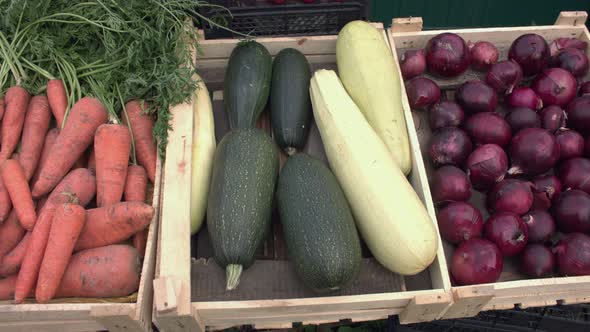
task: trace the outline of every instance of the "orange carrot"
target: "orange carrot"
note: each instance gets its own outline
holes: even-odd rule
[[[0,120],[2,119],[4,114],[5,106],[4,98],[0,98]]]
[[[38,216],[40,212],[43,207],[47,201],[48,197],[49,196],[43,196],[37,201],[36,208],[36,213]]]
[[[5,222],[0,226],[0,258],[9,252],[20,242],[24,235],[26,231],[21,225],[15,212],[16,211],[12,211]]]
[[[76,251],[90,248],[94,248],[120,242],[127,239],[136,233],[148,226],[154,215],[154,211],[153,207],[141,202],[121,202],[113,205],[91,209],[86,211],[86,221],[75,248]]]
[[[6,188],[2,180],[1,175],[0,178],[0,223],[4,222],[9,215],[12,209],[12,201],[11,203],[10,197]]]
[[[5,94],[5,111],[2,123],[0,158],[0,161],[4,161],[10,157],[15,149],[20,139],[24,123],[27,107],[30,97],[29,93],[23,88],[19,86],[13,86],[8,89]]]
[[[35,198],[39,197],[51,191],[72,167],[76,161],[84,152],[92,142],[96,128],[107,121],[107,111],[100,101],[96,98],[84,97],[77,102],[70,111],[66,124],[60,133],[52,147],[46,161],[41,167],[39,178],[33,185],[32,194]]]
[[[123,125],[115,124],[102,124],[96,131],[94,141],[94,147],[96,163],[97,199],[97,207],[110,205],[120,202],[124,191],[130,152],[131,148],[131,139],[129,129]]]
[[[138,163],[146,169],[148,177],[153,184],[155,181],[155,174],[157,155],[157,151],[156,144],[154,140],[152,132],[153,132],[154,121],[152,117],[146,114],[143,114],[141,104],[136,100],[131,100],[126,105],[126,112],[129,119],[129,124],[131,129],[135,147],[135,151]],[[122,116],[123,123],[127,124],[127,120],[125,116]],[[144,108],[147,108],[147,104],[144,104]]]
[[[88,161],[87,168],[96,173],[96,162],[94,149],[91,149],[88,159]]]
[[[55,211],[58,206],[69,201],[72,195],[75,195],[79,200],[80,205],[84,206],[89,203],[95,194],[95,177],[88,169],[80,168],[72,171],[66,175],[49,196],[44,206],[40,212],[39,216],[31,235],[30,242],[19,272],[16,286],[15,297],[15,301],[20,304],[31,291],[37,279],[39,270],[46,247],[53,217]]]
[[[58,79],[52,79],[47,82],[46,90],[50,107],[53,114],[56,120],[58,129],[62,127],[63,121],[66,111],[68,103],[65,87],[62,80]]]
[[[24,173],[23,169],[18,161],[14,159],[9,159],[2,164],[1,174],[3,182],[9,194],[18,218],[25,229],[32,230],[37,218],[35,210],[35,205],[32,198],[26,177]]]
[[[132,201],[145,202],[147,193],[147,175],[145,170],[142,166],[136,165],[129,165],[128,170],[124,194],[125,201],[129,202]],[[148,230],[147,228],[137,233],[133,237],[133,246],[137,249],[140,256],[143,257],[147,240]]]
[[[31,232],[27,232],[15,248],[14,248],[4,256],[0,262],[0,276],[8,276],[17,273],[19,269],[25,254],[26,250],[27,250]]]
[[[51,117],[46,96],[33,96],[30,101],[25,119],[23,132],[21,140],[21,149],[19,159],[27,179],[30,180],[38,164],[41,153],[43,147],[46,134],[48,130]]]
[[[42,167],[46,161],[49,155],[51,148],[55,142],[59,133],[58,128],[51,128],[47,133],[45,137],[44,143],[40,157],[38,163],[38,165],[31,180],[31,183],[35,183],[38,179],[40,171]]]
[[[66,203],[61,205],[55,210],[47,244],[39,272],[36,290],[36,300],[40,303],[45,303],[54,297],[72,254],[74,246],[77,240],[85,221],[85,209],[76,203]]]
[[[17,276],[18,275],[14,274],[3,279],[0,279],[0,300],[9,300],[13,298],[14,297],[15,287]]]

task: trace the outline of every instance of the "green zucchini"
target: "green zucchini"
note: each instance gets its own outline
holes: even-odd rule
[[[264,109],[268,99],[270,88],[272,65],[272,59],[270,54],[264,46],[254,41],[245,41],[239,43],[234,49],[230,56],[225,75],[224,84],[224,107],[229,120],[230,129],[241,128],[254,128],[257,120]]]
[[[278,151],[269,135],[258,129],[235,129],[226,134],[217,147],[214,158],[210,190],[208,199],[207,216],[207,227],[213,250],[214,258],[218,265],[226,270],[228,290],[234,289],[238,284],[241,272],[253,264],[256,251],[269,231],[274,191],[279,168],[279,160]]]
[[[288,48],[280,51],[275,58],[273,63],[272,74],[270,100],[272,126],[275,140],[282,149],[289,155],[301,150],[305,145],[309,130],[312,116],[311,103],[309,93],[309,84],[311,76],[309,65],[304,55],[296,49]]]
[[[279,176],[277,192],[277,200],[289,256],[297,273],[305,285],[319,292],[337,290],[355,278],[360,268],[361,258],[361,245],[349,205],[337,180],[330,170],[321,162],[305,154],[299,153],[288,158]]]

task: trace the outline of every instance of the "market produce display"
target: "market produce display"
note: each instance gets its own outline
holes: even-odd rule
[[[404,77],[409,100],[414,112],[427,112],[432,135],[427,143],[429,161],[434,168],[430,181],[440,231],[444,240],[456,245],[449,269],[455,285],[464,285],[497,282],[507,259],[517,265],[524,276],[535,278],[558,276],[588,275],[590,251],[586,233],[590,231],[590,189],[587,184],[590,169],[587,140],[590,109],[590,97],[586,95],[588,83],[583,81],[588,72],[587,42],[565,37],[550,42],[536,34],[525,34],[515,39],[508,50],[506,58],[502,58],[495,45],[486,41],[466,41],[455,33],[442,33],[432,38],[423,50],[405,50],[400,67],[410,67],[409,58],[417,58]],[[457,89],[441,91],[434,81],[422,75],[427,74],[458,83]],[[460,82],[456,79],[470,65],[482,80]],[[425,54],[426,70],[421,70],[419,56]]]

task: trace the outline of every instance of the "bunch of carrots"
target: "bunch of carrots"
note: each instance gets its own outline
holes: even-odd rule
[[[128,101],[122,111],[121,121],[95,97],[80,97],[70,109],[63,81],[57,79],[48,81],[45,95],[30,96],[27,90],[18,85],[8,88],[0,102],[0,275],[0,299],[21,303],[28,297],[35,297],[37,302],[44,303],[56,297],[113,297],[126,296],[138,290],[141,269],[140,258],[144,255],[148,226],[155,215],[151,205],[146,204],[148,181],[155,182],[157,150],[152,134],[154,119],[142,111],[147,106],[136,100]]]

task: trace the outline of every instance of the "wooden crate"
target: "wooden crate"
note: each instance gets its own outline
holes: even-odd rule
[[[528,279],[518,272],[517,262],[505,258],[503,273],[497,283],[470,286],[452,287],[453,303],[444,315],[444,318],[453,318],[473,316],[483,310],[506,309],[516,307],[520,308],[553,305],[557,303],[578,303],[590,301],[590,276],[576,277],[560,277],[541,279]],[[485,40],[493,43],[499,48],[500,60],[506,59],[509,47],[516,38],[525,33],[536,33],[551,41],[559,37],[570,37],[577,38],[590,42],[590,35],[584,24],[587,18],[586,12],[561,12],[553,26],[542,26],[448,30],[460,35],[467,41]],[[422,31],[422,19],[418,17],[393,19],[392,26],[387,33],[396,61],[406,49],[424,48],[429,39],[444,31]],[[426,154],[427,146],[431,133],[426,112],[417,111],[412,113],[415,127],[423,153]],[[450,94],[460,84],[471,79],[482,79],[484,74],[469,70],[455,79],[442,79],[426,75],[437,82],[445,94]],[[482,195],[475,192],[471,202],[481,207],[485,218],[486,211]],[[445,255],[449,262],[454,247],[444,242]],[[426,159],[425,166],[428,174],[432,171],[432,164]],[[409,108],[408,101],[404,91],[404,105]],[[585,79],[590,79],[590,74]]]
[[[259,253],[257,261],[251,268],[243,272],[239,288],[231,292],[225,292],[225,273],[210,259],[211,251],[206,229],[202,229],[191,241],[189,234],[189,217],[192,109],[188,107],[174,116],[175,133],[170,138],[162,186],[161,223],[154,289],[154,323],[163,331],[180,331],[212,329],[247,324],[260,328],[290,328],[293,322],[310,323],[334,322],[344,319],[356,321],[373,320],[399,314],[402,322],[430,321],[439,318],[450,303],[450,285],[443,249],[439,247],[437,258],[430,268],[417,276],[404,278],[384,269],[365,253],[362,271],[357,281],[337,294],[319,296],[304,287],[296,277],[286,257],[281,228],[275,213],[272,232]],[[213,95],[216,137],[218,142],[228,129],[227,120],[223,108],[223,81],[228,59],[238,40],[202,40],[197,58],[197,69]],[[305,54],[313,70],[321,68],[336,69],[335,58],[336,36],[257,38],[274,56],[283,48],[296,48]],[[410,131],[414,166],[409,179],[434,219],[434,210],[419,149],[418,139],[414,131]],[[322,160],[326,161],[317,127],[313,126],[305,151]],[[267,109],[258,125],[271,133]],[[410,110],[406,108],[405,116],[411,129],[413,125]],[[387,39],[383,27],[379,24],[379,28]]]
[[[55,299],[46,304],[36,304],[30,299],[24,304],[16,305],[6,301],[0,301],[0,332],[18,332],[43,331],[50,332],[89,331],[109,330],[111,332],[139,332],[152,330],[152,317],[153,279],[156,257],[156,243],[159,225],[158,220],[160,205],[160,184],[162,163],[158,157],[155,182],[151,199],[155,212],[154,217],[150,223],[138,292],[125,298],[103,299],[76,298],[62,299]]]

